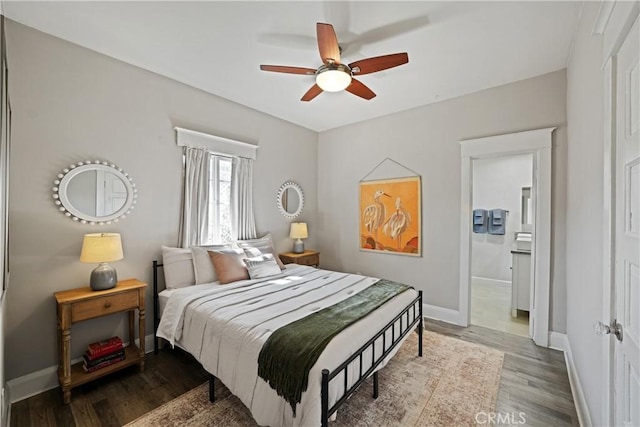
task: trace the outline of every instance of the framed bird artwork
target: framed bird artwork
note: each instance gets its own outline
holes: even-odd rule
[[[421,256],[421,180],[419,176],[412,177],[366,181],[360,182],[360,250],[369,251],[415,256]]]

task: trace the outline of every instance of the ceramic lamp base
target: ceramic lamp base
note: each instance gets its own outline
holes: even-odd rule
[[[90,278],[90,285],[91,289],[95,291],[104,290],[110,289],[116,286],[117,282],[117,277],[116,270],[107,263],[100,263],[92,272]]]
[[[297,239],[294,243],[293,246],[293,250],[292,252],[296,254],[300,254],[304,252],[304,243],[301,239]]]

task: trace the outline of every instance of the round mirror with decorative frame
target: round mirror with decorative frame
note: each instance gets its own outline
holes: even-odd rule
[[[277,205],[280,212],[286,219],[294,219],[301,214],[304,206],[304,197],[302,189],[296,182],[288,181],[281,185],[277,194]]]
[[[60,212],[74,221],[84,224],[98,225],[111,224],[125,218],[134,207],[137,197],[137,190],[133,181],[128,174],[114,164],[104,161],[85,161],[71,165],[58,174],[54,182],[53,193],[54,202]]]

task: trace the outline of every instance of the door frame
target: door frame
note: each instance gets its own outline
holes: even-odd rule
[[[472,168],[473,160],[521,154],[533,154],[533,194],[535,218],[533,233],[531,282],[534,292],[534,297],[532,303],[534,312],[533,339],[538,346],[548,347],[549,337],[549,320],[551,264],[551,213],[552,135],[555,127],[460,141],[461,149],[461,200],[460,233],[460,284],[459,291],[460,325],[467,327],[470,322],[471,267],[472,215],[473,172]]]
[[[603,36],[603,65],[604,105],[603,196],[604,206],[602,230],[603,234],[603,267],[602,320],[607,323],[617,317],[615,306],[615,253],[614,249],[615,223],[615,171],[616,105],[616,95],[617,54],[640,12],[639,2],[611,2],[603,1],[596,19],[593,34]],[[614,359],[615,339],[610,335],[602,349],[603,364],[602,411],[601,425],[614,425]]]

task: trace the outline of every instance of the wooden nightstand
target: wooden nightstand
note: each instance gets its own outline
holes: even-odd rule
[[[319,260],[320,252],[310,250],[306,250],[302,253],[298,254],[291,252],[284,253],[278,254],[283,264],[289,264],[293,263],[303,265],[313,266],[317,267],[319,264]]]
[[[140,370],[144,371],[145,343],[145,292],[147,284],[134,279],[128,279],[117,283],[116,287],[102,291],[94,291],[89,287],[80,288],[54,293],[57,304],[59,359],[58,378],[63,391],[63,398],[65,405],[70,402],[72,388],[78,386],[129,366],[139,364]],[[129,344],[125,349],[125,359],[101,369],[90,373],[84,371],[81,363],[71,366],[70,359],[71,325],[78,322],[111,314],[125,311],[129,312]],[[137,308],[139,313],[139,347],[135,345],[134,313]]]

